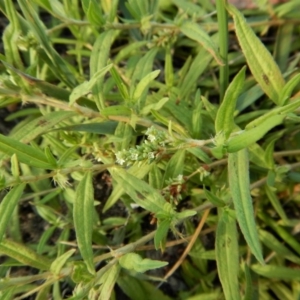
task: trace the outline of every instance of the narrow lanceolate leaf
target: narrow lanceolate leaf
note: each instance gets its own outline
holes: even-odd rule
[[[183,24],[180,28],[181,32],[191,39],[196,41],[199,43],[212,55],[219,65],[224,65],[224,63],[219,53],[218,52],[216,44],[213,42],[211,38],[198,24],[191,22],[188,21]]]
[[[215,122],[215,127],[216,133],[223,132],[227,140],[231,133],[235,126],[234,119],[234,113],[236,106],[237,99],[241,92],[244,84],[245,78],[245,67],[240,70],[240,71],[235,77],[227,89],[222,103],[218,110]]]
[[[100,34],[97,38],[96,42],[94,43],[90,61],[90,77],[92,78],[96,73],[107,65],[107,61],[109,56],[110,48],[115,36],[116,31],[112,30],[108,30]],[[103,109],[105,106],[104,100],[103,91],[104,78],[102,76],[92,88],[92,93],[95,97],[95,101],[99,110]]]
[[[282,105],[286,103],[289,99],[291,96],[293,91],[299,83],[300,81],[300,74],[298,74],[296,75],[288,81],[284,87],[281,92],[280,99],[280,103],[278,104]]]
[[[14,242],[10,240],[4,239],[0,244],[0,253],[12,258],[20,262],[26,266],[30,266],[41,270],[49,270],[50,268],[51,261],[49,260],[45,257],[37,254],[36,252],[29,248],[21,244]]]
[[[59,275],[60,271],[67,261],[76,251],[75,249],[71,249],[55,259],[52,263],[50,269],[51,272],[57,275]]]
[[[274,115],[276,116],[272,116],[267,120],[266,120],[258,126],[250,129],[246,130],[239,134],[230,138],[226,146],[226,149],[229,153],[238,151],[253,144],[262,138],[269,130],[282,123],[285,117],[284,115]]]
[[[97,71],[88,82],[84,82],[76,87],[77,88],[74,88],[69,97],[69,103],[70,105],[74,104],[75,101],[81,97],[91,92],[92,87],[96,84],[99,79],[104,77],[105,74],[111,69],[112,65],[113,64],[109,64],[109,65]]]
[[[118,168],[111,168],[110,172],[112,176],[117,182],[119,185],[123,187],[125,191],[132,199],[135,202],[140,206],[147,210],[151,212],[156,213],[164,211],[164,206],[166,202],[160,193],[149,185],[144,181],[136,177],[122,169]]]
[[[163,182],[165,185],[165,182],[169,180],[174,179],[183,174],[184,163],[185,159],[185,150],[178,150],[172,157],[167,164],[165,171]]]
[[[16,140],[24,143],[28,143],[35,139],[35,138],[52,129],[54,129],[57,124],[67,119],[69,119],[76,115],[76,113],[68,111],[56,111],[52,112],[47,114],[47,115],[37,118],[30,122],[26,124],[26,127],[24,127],[17,131],[12,134],[11,137]]]
[[[222,285],[224,294],[226,299],[240,299],[238,278],[239,268],[238,238],[236,223],[235,219],[229,215],[228,211],[220,209],[220,217],[218,223],[216,234],[216,258],[219,277]]]
[[[255,299],[254,295],[255,289],[253,286],[253,281],[251,277],[251,273],[249,268],[247,264],[244,261],[242,264],[242,270],[244,271],[245,281],[245,285],[244,300],[248,300]]]
[[[83,258],[86,263],[88,270],[93,274],[95,271],[93,261],[92,240],[92,236],[93,224],[92,220],[94,209],[94,195],[92,181],[92,172],[87,172],[82,179],[79,184],[76,190],[76,195],[75,199],[73,212],[77,243],[81,254]]]
[[[49,163],[44,153],[43,152],[28,145],[22,143],[11,138],[7,137],[4,136],[0,134],[0,152],[10,156],[16,154],[19,161],[30,166],[46,169],[52,169],[56,167],[51,164]]]
[[[263,266],[255,264],[256,265],[252,265],[251,269],[256,273],[264,277],[279,280],[283,280],[290,281],[295,280],[299,281],[300,279],[300,270],[298,269],[294,269],[286,267],[273,265],[265,265]]]
[[[149,259],[144,259],[139,255],[135,253],[127,253],[120,258],[119,261],[120,266],[126,269],[130,270],[134,270],[137,272],[143,273],[147,271],[165,266],[169,263],[167,262]]]
[[[44,25],[36,12],[32,1],[18,0],[18,3],[25,17],[28,21],[28,24],[30,28],[30,32],[32,33],[47,55],[47,61],[50,62],[49,66],[52,70],[54,75],[55,75],[69,86],[74,86],[76,80],[74,75],[69,69],[67,65],[65,60],[58,54],[51,44],[49,37],[45,29]]]
[[[245,130],[238,135],[234,136],[230,138],[227,144],[227,152],[235,152],[239,150],[249,146],[253,144],[264,136],[269,130],[282,123],[286,117],[287,114],[294,111],[298,106],[299,108],[300,100],[296,100],[291,103],[284,106],[278,107],[263,115],[246,125]]]
[[[294,101],[288,104],[283,106],[277,107],[273,109],[261,116],[252,121],[245,126],[245,129],[249,129],[254,128],[260,125],[266,121],[270,119],[274,116],[281,116],[284,118],[288,113],[293,112],[299,107],[300,107],[300,99],[295,99]]]
[[[99,297],[96,299],[101,300],[108,300],[112,298],[111,295],[112,291],[117,280],[119,276],[120,269],[121,269],[119,265],[118,264],[114,264],[103,276],[102,275],[99,281],[100,289],[99,288],[100,293]]]
[[[0,215],[1,219],[0,226],[0,242],[1,242],[5,233],[10,220],[13,214],[13,212],[21,196],[23,191],[26,184],[21,184],[11,189],[8,193],[3,199],[0,205]]]
[[[156,70],[148,74],[144,77],[142,79],[137,85],[133,95],[133,99],[136,101],[138,101],[140,97],[141,97],[143,93],[149,85],[151,81],[152,81],[157,77],[160,72],[160,70]]]
[[[236,34],[250,69],[254,77],[263,90],[268,96],[269,98],[277,104],[279,104],[279,100],[280,94],[285,84],[283,77],[278,66],[270,53],[255,34],[251,28],[247,23],[245,19],[241,13],[232,5],[228,5],[227,8],[229,12],[233,17],[235,26]]]
[[[167,235],[168,232],[171,224],[171,220],[167,219],[166,219],[162,221],[158,221],[158,225],[157,229],[155,233],[154,240],[154,244],[156,249],[159,249],[160,246],[163,246],[163,244],[162,244]]]
[[[254,213],[250,191],[249,168],[249,162],[248,153],[246,148],[245,148],[235,153],[228,153],[228,177],[230,190],[232,197],[236,214],[237,220],[245,239],[253,254],[257,259],[260,263],[264,264],[263,258],[255,222]]]

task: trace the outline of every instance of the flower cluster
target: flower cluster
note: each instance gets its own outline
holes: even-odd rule
[[[152,126],[146,132],[147,139],[143,143],[142,145],[139,145],[134,148],[130,148],[129,150],[124,149],[116,153],[116,162],[121,165],[125,165],[127,166],[133,164],[134,162],[148,160],[148,163],[151,163],[157,156],[157,155],[168,142],[167,135],[164,131],[159,130]]]
[[[168,187],[164,188],[163,193],[164,198],[171,203],[177,205],[182,199],[182,195],[181,195],[186,189],[185,179],[184,179],[183,175],[179,174],[176,178],[171,178],[167,180],[166,181],[167,186]]]
[[[203,181],[206,176],[207,178],[210,174],[210,172],[203,167],[200,167],[198,170],[198,171],[200,175],[200,180]]]

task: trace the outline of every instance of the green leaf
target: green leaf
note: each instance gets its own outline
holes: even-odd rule
[[[280,116],[284,117],[289,113],[295,111],[300,105],[300,99],[295,99],[294,101],[286,105],[278,107],[275,108],[266,113],[252,121],[246,125],[245,129],[249,129],[257,127],[262,124],[266,124],[266,121],[273,119],[271,118],[277,116],[278,120]]]
[[[139,300],[143,299],[152,300],[172,300],[168,296],[164,295],[162,291],[158,289],[151,283],[132,276],[125,275],[119,277],[117,283],[118,285],[127,296],[132,300]]]
[[[16,260],[20,262],[26,266],[30,266],[41,270],[48,270],[50,269],[51,261],[47,258],[43,256],[39,255],[31,249],[21,244],[14,242],[10,240],[4,239],[0,244],[0,253],[1,253]]]
[[[0,134],[0,152],[4,153],[7,155],[11,156],[15,154],[16,154],[19,161],[30,166],[33,166],[38,168],[49,169],[54,169],[55,167],[56,166],[48,162],[47,158],[42,151],[38,150],[35,148],[22,143],[8,137],[6,137]]]
[[[278,67],[270,53],[266,48],[247,23],[245,19],[241,13],[232,5],[227,5],[227,10],[232,16],[234,20],[236,34],[238,38],[241,47],[250,69],[254,77],[261,87],[263,91],[267,94],[269,98],[279,105],[280,99],[280,94],[285,84],[283,77]]]
[[[256,265],[252,265],[251,269],[258,274],[264,277],[279,280],[292,281],[296,280],[300,281],[300,270],[288,268],[289,267],[270,265],[263,265],[265,266],[254,264]]]
[[[139,80],[142,80],[145,76],[151,72],[153,67],[154,59],[158,51],[158,48],[153,48],[146,52],[146,53],[137,63],[136,67],[132,75],[131,83],[135,83]],[[132,86],[132,89],[134,89],[134,86]]]
[[[210,157],[199,147],[199,148],[193,147],[195,148],[188,148],[187,151],[194,155],[196,157],[201,161],[207,164],[211,163],[212,161]]]
[[[151,166],[151,170],[149,172],[149,182],[150,186],[151,186],[156,189],[161,189],[163,186],[163,179],[161,170],[158,168],[157,164],[154,164]]]
[[[121,181],[121,184],[114,185],[114,188],[111,194],[104,205],[103,212],[105,212],[117,202],[124,193],[125,192],[124,188],[123,184],[122,186],[123,181]],[[148,164],[143,164],[142,166],[134,165],[128,170],[128,172],[137,178],[141,179],[147,175],[152,167]],[[161,183],[162,185],[162,180]]]
[[[18,141],[25,143],[29,143],[37,137],[55,128],[55,124],[56,125],[61,122],[71,118],[77,114],[69,111],[55,111],[43,116],[37,118],[26,124],[26,127],[23,127],[13,133],[10,137]]]
[[[286,103],[290,98],[292,94],[292,93],[298,84],[299,84],[300,80],[300,74],[297,74],[291,78],[285,85],[282,90],[280,94],[280,99],[279,104],[282,105],[286,104]]]
[[[268,169],[268,165],[265,160],[265,152],[256,142],[248,147],[249,153],[249,157],[251,162],[255,164],[264,168]]]
[[[188,70],[187,74],[182,75],[182,80],[179,85],[180,90],[179,91],[179,99],[183,99],[192,91],[194,86],[196,87],[199,78],[201,74],[203,74],[206,69],[211,61],[212,60],[212,56],[204,49],[200,49],[199,53],[196,56],[188,69]]]
[[[280,217],[284,223],[287,222],[288,222],[288,218],[277,196],[272,189],[272,188],[267,185],[265,187],[265,191],[267,196],[275,210]]]
[[[237,105],[236,109],[240,112],[244,110],[260,98],[264,93],[261,88],[258,84],[257,84],[247,89],[238,97],[237,104]]]
[[[180,175],[183,175],[183,171],[185,158],[185,150],[178,150],[172,157],[167,164],[164,175],[163,182],[165,184],[167,180],[171,180],[176,178]]]
[[[192,130],[192,118],[191,107],[184,101],[180,101],[178,104],[174,96],[173,99],[169,99],[171,100],[166,103],[165,108],[169,110],[171,114],[175,117],[178,122],[183,125],[183,127],[189,132],[193,131]]]
[[[264,264],[262,253],[255,222],[254,213],[250,191],[249,168],[249,162],[248,153],[247,149],[243,149],[235,153],[228,153],[228,177],[230,190],[232,197],[236,214],[237,220],[245,239],[253,254],[260,263]]]
[[[147,2],[142,3],[138,0],[129,0],[126,4],[126,6],[129,11],[136,20],[141,20],[143,17],[148,15],[149,13],[149,3]]]
[[[204,31],[202,29],[198,24],[188,21],[184,22],[182,26],[180,26],[180,28],[181,32],[191,39],[196,41],[199,43],[212,55],[219,65],[223,65],[224,64],[223,60],[218,52],[217,47],[208,34]]]
[[[115,264],[101,276],[100,280],[96,283],[101,285],[99,290],[100,292],[100,294],[98,298],[96,299],[101,300],[108,300],[112,299],[111,296],[114,286],[119,276],[120,268],[121,267],[117,264]]]
[[[108,58],[109,58],[110,48],[116,35],[117,31],[113,30],[107,30],[99,35],[96,41],[93,46],[93,50],[92,51],[90,61],[90,79],[100,70],[107,66]],[[92,93],[94,97],[97,106],[100,111],[105,108],[105,102],[103,90],[104,83],[104,79],[105,78],[101,77],[92,88]]]
[[[133,96],[134,101],[139,101],[140,98],[149,85],[151,81],[152,81],[159,75],[160,71],[161,70],[157,70],[150,73],[143,77],[139,83],[137,85],[134,91]]]
[[[110,71],[113,78],[116,83],[117,86],[121,94],[121,95],[125,102],[129,100],[130,96],[129,95],[129,91],[124,81],[115,68],[114,66]]]
[[[95,72],[97,73],[94,73],[90,80],[81,84],[74,88],[69,97],[69,105],[73,105],[76,100],[85,95],[91,92],[92,89],[99,79],[103,78],[107,72],[111,69],[113,65],[111,64],[110,64]]]
[[[266,225],[274,230],[279,237],[295,251],[299,256],[300,254],[300,244],[298,240],[287,230],[276,222],[269,216],[261,211],[258,214],[259,217],[263,220]]]
[[[136,203],[140,206],[149,211],[156,213],[164,211],[164,206],[166,202],[160,193],[149,185],[144,181],[138,178],[127,172],[123,169],[119,168],[110,168],[110,172],[113,178],[116,180],[118,184],[123,187],[125,191],[132,199]]]
[[[254,289],[253,285],[254,283],[251,277],[251,273],[249,268],[247,264],[244,261],[242,264],[242,270],[244,271],[245,277],[245,290],[243,300],[248,300],[255,299],[254,296]]]
[[[239,150],[245,147],[247,147],[253,144],[264,136],[269,130],[278,125],[282,123],[286,117],[288,113],[292,112],[298,108],[300,104],[300,100],[295,100],[295,101],[287,105],[275,108],[269,112],[259,117],[253,121],[246,125],[245,130],[238,134],[230,138],[227,144],[227,152],[234,152]]]
[[[207,13],[202,6],[202,5],[200,6],[195,3],[183,0],[172,0],[173,5],[174,4],[183,11],[191,16],[195,17],[195,16],[199,17],[199,18],[204,16]]]
[[[127,116],[131,115],[132,112],[131,111],[127,106],[123,105],[115,105],[107,107],[106,107],[100,111],[103,116],[121,116],[119,115]]]
[[[170,119],[164,116],[157,111],[153,110],[151,110],[152,115],[160,122],[166,126],[168,127],[170,124]],[[175,133],[176,132],[184,137],[188,137],[188,136],[187,132],[185,128],[179,124],[174,122],[172,122],[172,129]]]
[[[94,274],[95,272],[93,260],[92,239],[93,224],[92,220],[94,211],[94,196],[92,180],[92,172],[86,172],[84,176],[81,180],[76,190],[76,195],[74,203],[73,213],[74,223],[75,228],[78,247],[90,273]]]
[[[174,70],[172,60],[171,49],[169,46],[166,48],[165,59],[165,78],[165,82],[168,88],[169,88],[173,87],[174,83]]]
[[[26,185],[27,184],[21,184],[16,186],[11,190],[6,195],[1,202],[0,207],[0,214],[1,218],[0,227],[0,242],[2,241],[8,225],[11,218],[14,210],[21,196]]]
[[[274,170],[275,168],[274,155],[273,157],[274,151],[274,147],[276,140],[274,139],[272,139],[267,145],[265,149],[264,160],[269,169],[270,170]]]
[[[240,299],[239,288],[238,273],[239,275],[239,260],[238,241],[238,237],[235,219],[231,217],[228,211],[223,209],[220,209],[219,219],[217,227],[216,236],[216,259],[219,277],[223,288],[224,295],[226,300],[236,299]]]
[[[259,230],[259,236],[262,243],[271,250],[275,252],[277,256],[282,257],[283,257],[288,260],[297,264],[300,264],[300,257],[294,253],[273,235],[269,232],[264,230]]]
[[[218,197],[208,190],[206,189],[204,189],[204,192],[207,199],[209,201],[214,205],[218,207],[224,207],[225,203],[223,200]]]
[[[208,113],[211,118],[211,119],[215,121],[217,113],[217,107],[209,101],[208,100],[206,97],[202,96],[201,95],[201,99]]]
[[[181,212],[176,213],[175,218],[178,220],[182,220],[188,218],[197,214],[197,212],[193,210],[189,210],[187,209]]]
[[[171,224],[171,220],[167,219],[163,220],[158,220],[158,224],[157,229],[155,233],[154,240],[155,249],[159,249],[160,247],[164,248],[164,246],[162,244],[166,237],[169,230]]]
[[[119,51],[114,59],[115,64],[117,64],[128,57],[135,55],[137,51],[137,49],[141,48],[147,45],[148,43],[147,39],[142,41],[135,41],[134,43],[130,43],[126,45]]]
[[[105,22],[104,18],[103,17],[104,15],[102,11],[101,6],[99,2],[95,0],[82,0],[81,3],[82,3],[82,7],[84,11],[86,16],[90,23],[96,26],[102,26]]]
[[[49,240],[53,234],[56,229],[57,229],[56,226],[50,226],[45,230],[39,239],[39,244],[38,242],[37,248],[36,250],[38,254],[42,254],[44,252],[47,245],[46,245]]]
[[[59,274],[62,268],[66,263],[67,261],[76,251],[75,249],[71,249],[55,259],[52,263],[50,269],[51,272],[56,275],[60,275]]]
[[[192,116],[192,129],[191,136],[195,139],[200,139],[202,130],[203,122],[201,113],[202,111],[203,104],[200,99],[201,94],[199,89],[198,88],[195,96],[194,105]]]
[[[143,273],[149,270],[151,270],[163,267],[169,264],[166,262],[148,259],[144,259],[139,255],[135,253],[127,253],[120,258],[119,261],[120,266],[126,269],[130,270],[134,270],[137,272]]]
[[[274,12],[278,18],[287,17],[293,17],[293,14],[299,15],[297,14],[299,11],[300,7],[300,3],[296,0],[292,0],[277,6],[274,10]],[[290,15],[292,16],[289,16]]]
[[[234,78],[226,90],[224,98],[218,110],[215,122],[215,129],[217,134],[223,132],[226,139],[228,138],[235,127],[236,126],[234,120],[234,114],[236,106],[236,102],[243,88],[245,79],[245,72],[246,68],[244,66],[240,71]]]
[[[67,85],[67,86],[72,87],[76,84],[76,80],[73,73],[69,69],[67,65],[65,60],[58,54],[51,44],[48,34],[46,32],[44,24],[40,20],[38,15],[35,10],[32,3],[24,0],[17,0],[24,15],[28,21],[28,24],[30,28],[30,32],[34,35],[38,42],[41,46],[47,57],[47,62],[55,75]]]
[[[11,157],[10,164],[11,162],[11,173],[13,177],[17,179],[20,175],[19,164],[17,157],[14,153]]]
[[[79,283],[84,283],[91,282],[94,278],[94,276],[90,274],[85,263],[81,261],[74,261],[76,262],[72,262],[72,268],[73,268],[71,276],[72,281],[78,284]]]
[[[156,103],[149,104],[143,107],[140,113],[142,115],[147,115],[150,111],[151,113],[151,110],[157,111],[161,109],[165,104],[166,103],[169,101],[169,98],[165,97],[161,99]]]

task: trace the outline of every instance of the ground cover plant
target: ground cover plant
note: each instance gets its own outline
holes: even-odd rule
[[[0,102],[1,114],[6,116],[1,122],[0,146],[1,174],[0,231],[0,299],[296,299],[300,298],[299,187],[300,178],[299,73],[300,4],[298,0],[275,5],[267,1],[257,1],[256,8],[241,11],[224,1],[154,0],[102,1],[80,0],[1,0],[2,23]]]

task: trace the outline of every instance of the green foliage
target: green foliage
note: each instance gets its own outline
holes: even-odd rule
[[[0,128],[0,184],[1,192],[0,213],[1,299],[118,299],[120,289],[131,299],[263,299],[296,299],[300,297],[299,270],[300,241],[297,236],[299,224],[299,127],[299,44],[296,38],[300,30],[299,1],[290,1],[272,7],[264,1],[256,1],[259,9],[242,12],[225,1],[157,0],[100,1],[92,0],[55,0],[13,1],[0,1],[0,9],[5,19],[1,48],[0,112],[7,115]],[[168,295],[154,285],[158,281],[159,285],[168,284],[172,293]],[[179,266],[176,277],[166,283]]]

